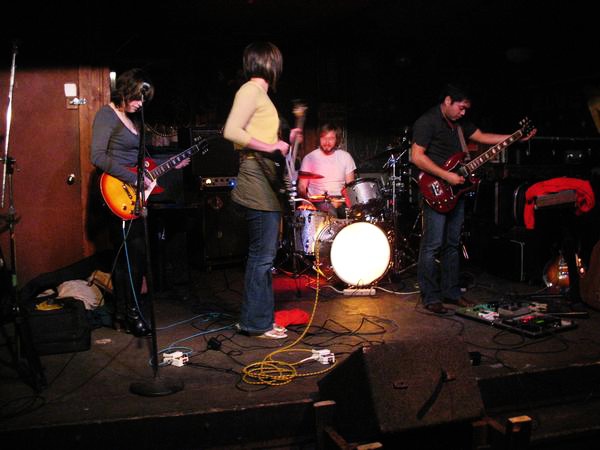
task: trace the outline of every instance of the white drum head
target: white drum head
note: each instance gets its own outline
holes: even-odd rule
[[[372,284],[384,275],[389,266],[391,254],[390,244],[384,232],[373,224],[365,222],[357,222],[342,228],[335,237],[331,247],[330,257],[333,270],[340,279],[351,286],[366,286]]]

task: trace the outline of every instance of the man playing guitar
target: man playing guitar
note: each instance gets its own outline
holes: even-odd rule
[[[467,151],[466,139],[479,143],[493,145],[509,139],[511,135],[488,133],[483,132],[464,117],[471,105],[469,94],[461,87],[448,84],[441,95],[441,102],[424,113],[414,124],[411,151],[411,161],[426,174],[440,179],[440,186],[447,184],[454,187],[464,184],[467,180],[460,172],[450,170],[446,161],[459,151]],[[462,297],[459,285],[459,252],[460,238],[464,217],[464,199],[458,198],[454,207],[442,213],[427,202],[423,202],[423,232],[420,248],[418,266],[418,280],[421,292],[423,305],[430,311],[439,314],[448,312],[442,302],[466,306],[472,303]],[[534,129],[526,135],[517,134],[521,140],[528,140],[537,133]]]

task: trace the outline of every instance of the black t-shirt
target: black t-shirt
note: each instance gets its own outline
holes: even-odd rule
[[[436,105],[422,115],[415,123],[413,127],[412,138],[412,142],[426,148],[426,154],[432,161],[441,166],[449,157],[458,152],[462,151],[457,127],[453,127],[446,121],[441,112],[440,105]],[[466,141],[478,128],[469,121],[463,118],[453,124],[462,126],[463,134]]]

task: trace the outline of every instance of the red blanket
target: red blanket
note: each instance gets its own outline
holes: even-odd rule
[[[576,209],[575,213],[578,215],[589,211],[595,206],[595,197],[589,181],[573,178],[563,177],[559,177],[536,183],[527,189],[526,194],[526,202],[524,210],[524,221],[527,229],[533,229],[535,226],[535,215],[534,210],[536,196],[545,195],[559,192],[565,190],[575,190],[576,194]]]

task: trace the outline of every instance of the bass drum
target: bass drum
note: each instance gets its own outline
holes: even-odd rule
[[[350,286],[360,287],[372,285],[385,275],[391,264],[391,247],[390,242],[385,232],[375,225],[367,222],[358,222],[349,224],[345,221],[338,220],[329,224],[320,231],[315,246],[317,255],[318,271],[329,280],[335,275],[342,281]]]

